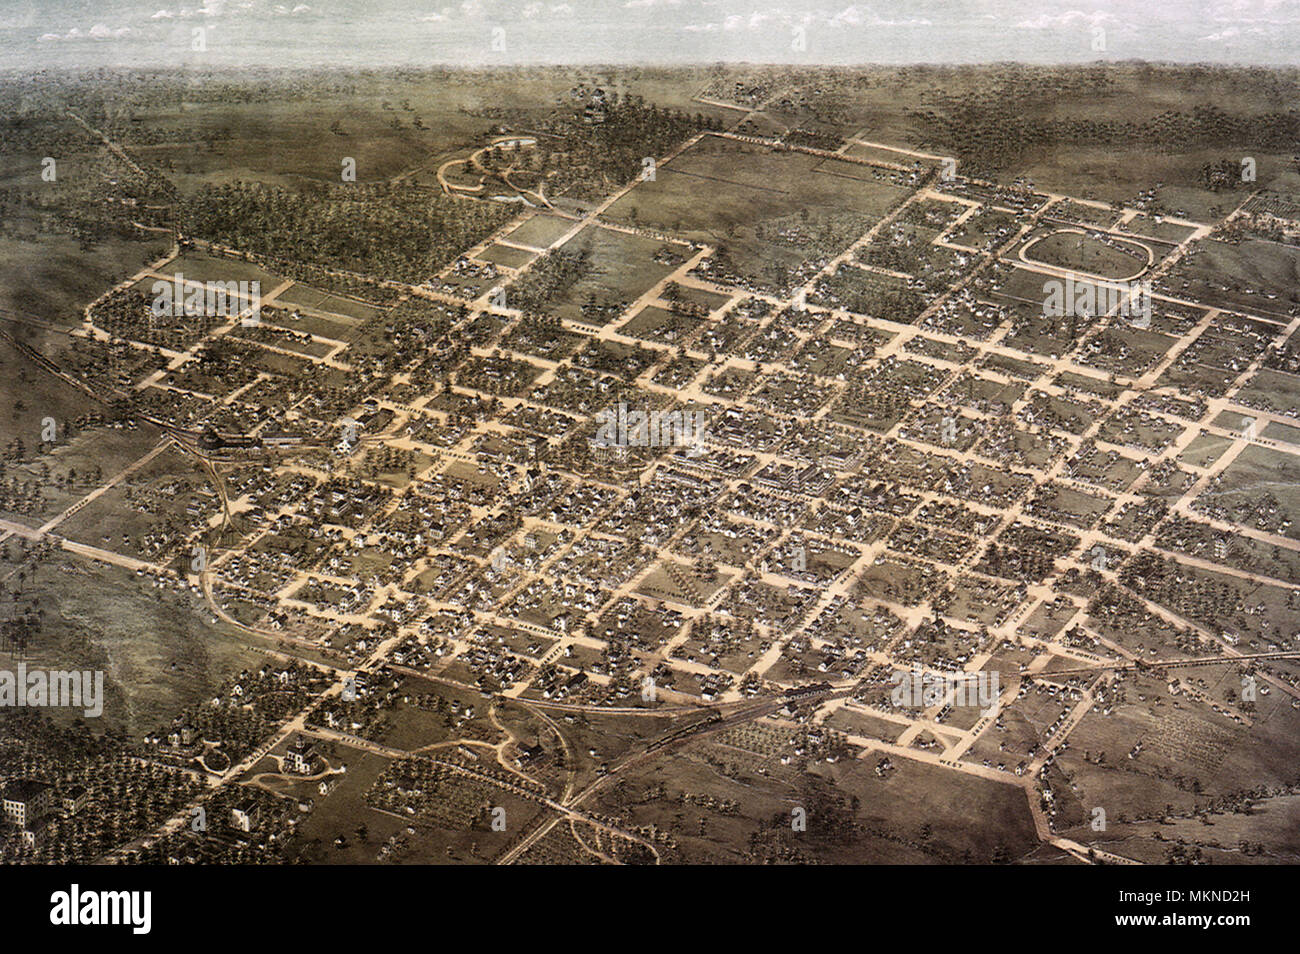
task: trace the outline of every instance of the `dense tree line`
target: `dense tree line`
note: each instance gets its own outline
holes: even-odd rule
[[[574,252],[558,249],[549,252],[537,260],[529,270],[510,287],[509,304],[527,312],[540,313],[550,304],[562,298],[579,282],[592,272],[589,248],[583,247]]]
[[[179,222],[184,233],[261,255],[270,255],[415,283],[427,281],[447,263],[503,224],[514,214],[511,208],[495,203],[469,202],[410,186],[381,184],[312,185],[299,192],[250,182],[206,188],[180,203]]]
[[[1032,150],[1074,146],[1109,149],[1140,147],[1170,154],[1217,146],[1272,152],[1292,151],[1300,135],[1300,114],[1290,110],[1253,114],[1233,114],[1213,105],[1199,105],[1190,110],[1168,110],[1144,120],[1073,118],[1049,118],[1033,115],[1022,101],[1000,95],[986,94],[955,102],[945,110],[929,109],[909,112],[925,144],[958,154],[974,171],[995,172],[1021,162]]]
[[[642,174],[646,157],[663,157],[691,136],[702,130],[721,128],[720,120],[646,104],[640,96],[612,94],[601,103],[583,111],[560,110],[545,124],[544,130],[551,135],[541,141],[541,161],[549,176],[547,190],[549,194],[565,193],[588,198],[602,195]]]

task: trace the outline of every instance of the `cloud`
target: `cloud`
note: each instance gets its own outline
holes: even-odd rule
[[[227,11],[227,0],[204,0],[203,6],[193,9],[184,6],[176,10],[160,8],[148,18],[153,20],[192,19],[197,17],[216,18],[224,16]],[[239,4],[240,9],[250,9],[255,5],[250,2],[244,2]]]
[[[519,12],[526,19],[533,19],[545,13],[558,17],[567,17],[573,15],[573,8],[567,3],[552,4],[548,6],[539,0],[533,0],[524,5]]]
[[[1203,42],[1223,42],[1245,36],[1267,35],[1272,32],[1261,27],[1248,27],[1244,29],[1236,26],[1230,26],[1222,30],[1199,38]]]
[[[130,27],[111,28],[104,24],[100,23],[93,25],[87,32],[75,27],[71,28],[66,34],[45,33],[38,38],[38,42],[53,42],[87,40],[110,40],[123,38],[133,32]]]
[[[870,9],[860,7],[855,4],[830,17],[827,22],[833,26],[850,26],[855,27],[864,26],[881,28],[890,27],[902,27],[933,26],[932,21],[923,18],[889,19],[883,18]]]
[[[747,14],[732,14],[715,23],[694,23],[683,26],[684,31],[710,33],[721,31],[731,32],[814,26],[861,28],[932,27],[934,22],[921,17],[893,19],[880,16],[871,8],[853,4],[836,12],[823,10],[807,12],[792,12],[784,8],[770,8],[752,11]],[[623,6],[647,8],[660,4],[678,6],[682,0],[626,0]]]
[[[1031,29],[1038,30],[1089,27],[1118,24],[1120,19],[1106,11],[1085,12],[1078,10],[1070,10],[1057,15],[1045,14],[1015,23],[1014,27],[1018,29]]]
[[[1288,26],[1300,23],[1300,11],[1293,0],[1229,0],[1212,5],[1206,14],[1206,18],[1214,22],[1245,25],[1256,24],[1267,26]],[[1227,29],[1237,29],[1240,27],[1230,27]],[[1213,34],[1216,38],[1221,34]]]

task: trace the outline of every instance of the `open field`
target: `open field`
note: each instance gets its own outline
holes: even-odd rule
[[[607,211],[608,218],[627,224],[640,224],[718,246],[729,268],[740,278],[764,287],[784,288],[813,258],[837,253],[909,194],[906,184],[894,181],[889,170],[771,149],[708,136],[658,170],[654,181],[643,181]]]

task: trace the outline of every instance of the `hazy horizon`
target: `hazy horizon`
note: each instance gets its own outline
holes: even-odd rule
[[[1045,5],[1031,0],[912,0],[888,6],[825,0],[513,0],[375,0],[361,4],[344,0],[101,0],[29,0],[0,15],[0,70],[127,68],[384,68],[434,66],[587,65],[703,65],[721,63],[828,66],[925,64],[956,65],[1009,62],[1062,65],[1115,61],[1286,67],[1300,64],[1300,0],[1182,0],[1162,6],[1079,0]]]

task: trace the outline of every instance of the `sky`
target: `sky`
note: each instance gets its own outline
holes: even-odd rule
[[[28,72],[43,68],[210,66],[365,68],[441,64],[480,66],[532,63],[660,63],[765,62],[823,64],[973,63],[986,62],[1076,63],[1110,59],[1300,66],[1300,0],[892,0],[883,4],[843,0],[323,0],[0,0],[0,69]]]

